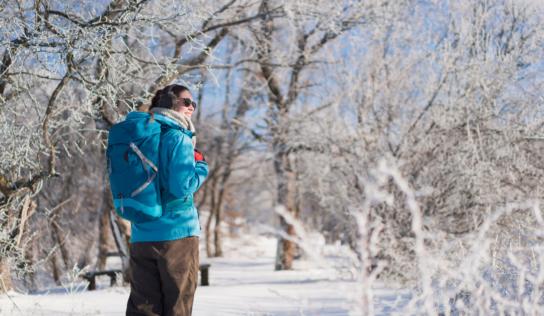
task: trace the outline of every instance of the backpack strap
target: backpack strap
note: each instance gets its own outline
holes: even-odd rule
[[[131,193],[131,197],[133,197],[140,193],[143,190],[153,181],[156,176],[158,172],[158,168],[146,157],[143,154],[134,143],[131,142],[130,145],[131,149],[138,155],[142,162],[144,168],[147,172],[148,176],[148,180],[139,188],[133,192]],[[151,175],[148,168],[147,167],[147,163],[155,172],[151,177]]]

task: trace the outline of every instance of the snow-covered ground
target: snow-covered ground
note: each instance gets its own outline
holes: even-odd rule
[[[196,293],[193,311],[193,315],[348,315],[355,290],[355,283],[345,278],[339,281],[337,271],[333,269],[328,270],[320,268],[308,261],[295,261],[294,270],[274,272],[274,263],[276,239],[255,235],[246,235],[241,237],[228,240],[225,244],[226,258],[204,258],[205,251],[201,248],[201,263],[210,263],[210,286],[199,286]],[[13,302],[6,296],[0,298],[0,315],[26,316],[73,315],[124,315],[129,292],[129,287],[109,287],[109,279],[106,277],[99,280],[99,289],[95,291],[84,291],[84,282],[78,279],[74,286],[59,287],[37,293],[12,295]],[[393,313],[390,307],[399,297],[399,307],[406,303],[410,292],[375,288],[376,315],[402,315],[401,311]],[[119,263],[110,262],[109,269]]]

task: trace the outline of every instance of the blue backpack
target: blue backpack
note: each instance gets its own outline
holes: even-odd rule
[[[115,207],[120,217],[133,222],[148,222],[158,219],[162,214],[160,188],[158,172],[159,158],[159,149],[161,130],[161,124],[153,120],[151,114],[134,111],[128,114],[125,120],[115,125],[110,129],[106,154],[109,179]]]

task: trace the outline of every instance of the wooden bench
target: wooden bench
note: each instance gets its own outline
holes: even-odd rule
[[[96,290],[96,276],[104,275],[108,275],[110,278],[110,287],[116,284],[117,277],[117,273],[122,273],[122,270],[118,269],[116,270],[90,271],[80,275],[84,279],[89,280],[89,285],[88,290]],[[201,274],[201,286],[209,286],[209,275],[208,271],[211,264],[199,264],[199,270]]]
[[[96,276],[104,275],[108,275],[110,278],[110,286],[112,286],[116,284],[117,275],[118,273],[122,273],[122,270],[118,269],[117,270],[113,270],[93,271],[87,272],[83,274],[79,275],[84,279],[85,279],[89,281],[89,285],[88,289],[91,290],[96,290]]]
[[[201,273],[201,286],[209,286],[209,275],[208,273],[209,267],[212,265],[208,264],[200,264],[199,266],[199,270]]]

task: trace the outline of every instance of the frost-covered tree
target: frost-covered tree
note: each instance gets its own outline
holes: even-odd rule
[[[363,206],[365,185],[371,176],[366,171],[383,158],[394,159],[401,164],[400,169],[419,196],[424,230],[441,238],[427,240],[428,245],[460,237],[475,231],[492,211],[506,203],[539,199],[541,195],[542,175],[541,157],[543,146],[533,136],[541,133],[542,124],[531,124],[540,117],[536,103],[518,94],[512,82],[522,84],[533,79],[534,70],[539,68],[543,32],[539,8],[528,2],[495,1],[452,2],[440,7],[427,3],[416,5],[393,5],[382,11],[372,23],[361,27],[346,37],[350,45],[335,51],[343,56],[336,64],[324,66],[320,84],[329,88],[322,104],[334,104],[326,113],[310,120],[303,120],[304,112],[298,113],[295,136],[289,141],[323,151],[304,151],[299,153],[300,168],[308,205],[316,204],[317,217],[307,206],[307,219],[317,218],[317,229],[329,230],[333,239],[340,239],[357,249],[359,230],[352,216]],[[417,279],[412,226],[412,214],[400,198],[394,205],[378,204],[371,211],[371,218],[384,224],[376,260],[385,260],[389,263],[383,275],[403,282]],[[532,215],[521,210],[513,217],[527,224],[535,223]],[[514,220],[497,221],[495,229],[512,227]]]
[[[229,28],[253,18],[244,15],[244,2],[238,1],[207,3],[176,1],[2,1],[0,8],[0,39],[3,48],[0,69],[0,181],[2,226],[1,235],[3,290],[9,289],[9,269],[22,266],[32,258],[25,258],[25,249],[34,236],[43,237],[43,229],[50,226],[52,245],[60,246],[65,265],[72,260],[63,247],[65,242],[61,227],[62,223],[57,220],[67,203],[72,203],[71,208],[83,204],[82,210],[96,210],[101,207],[89,204],[89,197],[97,198],[96,189],[107,185],[102,172],[95,171],[96,179],[87,177],[92,193],[74,198],[69,192],[82,192],[72,188],[80,185],[83,177],[76,176],[86,167],[96,171],[101,169],[99,156],[90,155],[83,158],[90,166],[70,162],[79,158],[82,152],[95,152],[104,145],[109,127],[127,113],[147,103],[149,96],[158,86],[164,85],[193,69],[199,68],[208,57],[214,55],[213,50],[228,32]],[[45,184],[59,177],[57,187],[66,188],[60,193],[52,187],[41,195],[37,209],[32,201]],[[213,15],[228,11],[228,15],[218,18]],[[44,240],[34,238],[38,245],[44,246]],[[33,262],[40,262],[38,249]],[[66,164],[59,164],[61,158]]]
[[[327,48],[339,43],[343,35],[358,26],[367,23],[374,18],[376,8],[383,4],[379,1],[349,1],[343,2],[321,1],[300,1],[291,2],[279,1],[261,1],[259,12],[270,11],[281,7],[282,15],[262,15],[262,19],[248,25],[245,32],[238,35],[238,41],[248,49],[239,64],[249,71],[256,74],[262,83],[259,93],[262,105],[259,116],[263,122],[252,131],[255,138],[269,145],[273,156],[273,164],[276,177],[276,203],[285,206],[292,214],[296,214],[295,175],[291,160],[294,152],[301,148],[291,147],[293,109],[303,107],[312,93],[312,87],[316,81],[316,70],[328,62],[336,62],[336,57],[328,55]],[[291,269],[294,249],[294,243],[281,237],[278,241],[276,264],[276,270]],[[295,230],[280,216],[280,228],[293,235]]]
[[[211,212],[205,231],[209,255],[222,255],[220,227],[227,195],[238,201],[270,179],[259,171],[265,163],[275,177],[271,190],[275,204],[284,205],[290,214],[324,233],[329,241],[340,239],[357,251],[362,236],[354,218],[365,203],[365,183],[373,183],[367,170],[385,156],[399,162],[401,171],[421,202],[423,229],[447,240],[475,231],[492,210],[503,203],[540,198],[541,143],[529,137],[541,132],[541,124],[529,124],[539,117],[534,101],[518,97],[513,84],[523,85],[539,66],[543,32],[538,8],[528,1],[475,0],[436,2],[428,1],[251,1],[247,0],[203,1],[14,1],[0,1],[0,41],[2,45],[0,71],[0,227],[2,289],[9,289],[9,268],[32,270],[36,265],[49,259],[51,273],[56,280],[62,271],[75,263],[103,268],[114,243],[120,250],[130,233],[129,225],[118,217],[109,218],[113,208],[102,158],[108,129],[132,110],[145,111],[154,90],[176,80],[190,85],[196,98],[206,101],[196,114],[200,146],[211,166],[210,177],[195,200]],[[368,209],[369,221],[381,223],[379,250],[370,259],[389,262],[382,275],[403,281],[416,280],[412,214],[402,198],[395,204],[372,204]],[[290,269],[295,248],[291,240],[279,238],[276,269]],[[295,229],[281,216],[280,228],[293,237]],[[532,215],[522,210],[519,219],[531,223]],[[397,198],[403,194],[394,185],[385,183]],[[119,234],[111,238],[111,225],[117,226]],[[496,227],[509,227],[510,222],[497,222]],[[126,276],[128,253],[123,255]],[[441,243],[429,239],[428,245]]]
[[[2,61],[0,65],[0,131],[1,139],[0,180],[3,254],[4,278],[6,282],[10,267],[22,267],[23,262],[30,264],[28,270],[49,259],[55,280],[63,269],[77,262],[80,266],[96,261],[90,253],[96,247],[99,253],[96,268],[103,268],[112,241],[120,248],[130,234],[129,224],[117,216],[109,219],[113,206],[102,158],[109,128],[132,110],[145,111],[154,90],[177,80],[198,91],[202,74],[207,73],[214,79],[213,68],[231,68],[220,48],[223,40],[243,25],[271,14],[280,14],[281,8],[258,11],[259,3],[246,0],[214,1],[135,1],[129,0],[97,1],[28,0],[24,1],[0,1],[0,34]],[[127,253],[121,252],[126,277],[128,265]],[[13,246],[19,235],[29,245]],[[111,237],[110,225],[118,227],[119,235]],[[57,247],[62,264],[57,263]],[[30,193],[32,200],[25,200]]]

